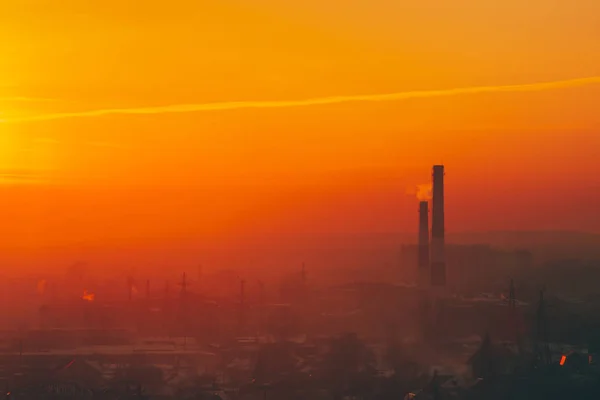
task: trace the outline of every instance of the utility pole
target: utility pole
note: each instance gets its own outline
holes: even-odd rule
[[[171,282],[167,281],[165,283],[165,296],[164,296],[167,301],[170,299],[170,283]]]
[[[182,276],[182,280],[180,284],[181,288],[181,297],[184,298],[186,297],[188,284],[187,279],[185,271]]]
[[[259,385],[258,384],[258,388],[262,390],[263,398],[263,400],[267,400],[267,393],[271,386],[269,383],[264,382]]]
[[[180,284],[181,287],[180,300],[181,315],[183,324],[184,336],[184,347],[187,343],[188,327],[187,302],[187,290],[189,283],[188,283],[185,271],[182,276],[182,280]]]
[[[258,333],[259,331],[259,336],[264,334],[265,324],[265,292],[264,283],[261,281],[258,282],[259,288],[259,326]]]
[[[433,376],[430,384],[432,393],[433,400],[440,400],[440,385],[438,377],[438,371],[434,370]]]
[[[516,297],[514,281],[511,277],[510,283],[509,296],[509,318],[511,326],[512,333],[514,334],[514,339],[517,344],[519,344],[520,340],[519,336],[519,332],[517,324],[516,301]]]
[[[508,303],[509,311],[509,315],[511,326],[512,324],[511,329],[513,329],[514,333],[516,333],[516,326],[515,322],[516,314],[516,299],[514,283],[513,279],[511,277],[510,283]]]
[[[19,371],[22,372],[23,366],[23,341],[21,338],[19,341]]]
[[[509,308],[513,313],[516,309],[516,299],[514,281],[511,277],[510,283],[509,296]]]
[[[305,308],[306,304],[308,295],[307,280],[307,275],[305,263],[303,261],[302,266],[301,273],[302,287],[301,289],[302,293],[301,293],[303,305]]]
[[[239,324],[238,328],[240,336],[243,332],[245,327],[245,287],[246,281],[242,279],[240,283],[240,296],[239,317]]]
[[[171,336],[172,322],[173,322],[172,313],[171,301],[170,294],[170,282],[167,280],[165,283],[163,304],[163,308],[162,312],[163,316],[163,321],[165,332],[169,337]]]
[[[127,279],[128,293],[128,300],[131,301],[132,301],[132,297],[134,284],[134,279],[130,276],[129,275]]]
[[[196,289],[200,292],[203,279],[203,267],[201,264],[198,266],[197,275],[197,279],[198,289]]]
[[[537,329],[536,352],[536,362],[546,367],[551,361],[551,357],[548,339],[546,312],[546,304],[544,296],[545,292],[545,287],[540,292],[540,294],[537,312]]]

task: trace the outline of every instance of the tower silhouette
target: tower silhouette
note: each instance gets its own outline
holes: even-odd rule
[[[187,338],[189,331],[188,302],[188,289],[189,283],[188,283],[185,271],[182,275],[182,279],[179,285],[181,286],[180,297],[180,313],[181,325],[183,332],[184,342],[184,346],[187,342]]]
[[[265,330],[265,287],[263,281],[258,281],[259,289],[259,321],[258,333],[259,335],[263,335]]]
[[[513,340],[517,343],[519,343],[519,334],[517,317],[516,308],[516,295],[515,291],[514,280],[510,279],[510,284],[508,304],[509,308],[509,321],[511,332],[513,336]]]
[[[133,277],[129,276],[128,275],[127,279],[128,300],[131,301],[133,296],[134,282],[134,281]]]
[[[541,367],[549,365],[551,362],[551,356],[548,339],[546,308],[547,307],[545,299],[545,287],[540,292],[536,318],[537,326],[535,348],[535,359],[536,367]]]
[[[445,222],[444,199],[444,176],[445,174],[443,165],[435,165],[433,168],[433,187],[432,210],[431,245],[431,256],[430,260],[431,264],[431,285],[435,287],[444,287],[446,283],[445,241]]]
[[[245,306],[246,308],[245,301],[245,289],[246,281],[242,279],[240,282],[240,293],[239,308],[238,313],[239,311],[238,324],[238,335],[242,335],[244,333],[245,327]]]

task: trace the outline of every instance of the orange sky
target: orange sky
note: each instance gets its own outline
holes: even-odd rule
[[[120,243],[147,238],[224,238],[233,233],[275,233],[287,231],[414,231],[416,203],[405,195],[406,187],[428,181],[432,163],[447,164],[448,230],[511,229],[578,229],[600,232],[600,186],[597,174],[597,150],[600,146],[600,86],[597,79],[584,85],[531,91],[493,91],[370,102],[359,101],[292,107],[274,107],[166,113],[164,106],[233,102],[281,102],[320,98],[530,84],[600,76],[600,3],[595,0],[506,0],[424,1],[350,0],[222,0],[121,1],[18,0],[2,6],[0,26],[0,52],[0,140],[0,210],[2,247],[89,243]],[[147,114],[72,116],[78,113],[111,109],[146,110]]]

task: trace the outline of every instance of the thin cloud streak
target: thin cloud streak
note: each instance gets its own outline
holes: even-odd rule
[[[40,98],[30,97],[18,96],[16,97],[0,97],[0,102],[51,102],[56,101],[55,99],[47,98]]]
[[[39,138],[35,138],[32,140],[36,143],[47,144],[57,144],[61,142],[56,139],[52,138],[41,137],[37,137]]]
[[[485,86],[435,90],[413,91],[382,94],[339,96],[287,101],[246,101],[174,105],[150,107],[130,108],[106,109],[61,113],[35,115],[27,117],[12,119],[4,119],[3,122],[28,122],[90,117],[97,117],[109,115],[134,115],[180,113],[184,113],[208,111],[218,111],[257,108],[285,108],[335,104],[351,102],[375,102],[394,101],[412,99],[451,96],[468,94],[539,91],[582,86],[596,84],[600,84],[600,76],[557,81],[525,84],[498,86]]]
[[[120,145],[115,143],[105,142],[89,142],[87,143],[89,146],[103,148],[119,149],[123,149],[124,147]]]
[[[0,169],[0,185],[13,184],[11,185],[18,184],[20,185],[25,184],[36,184],[44,182],[40,173],[33,170],[19,169]]]

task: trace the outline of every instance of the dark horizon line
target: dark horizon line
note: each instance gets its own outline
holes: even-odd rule
[[[52,244],[37,246],[38,249],[50,250],[70,249],[74,247],[85,248],[111,248],[125,250],[130,247],[147,246],[161,242],[168,246],[174,244],[175,248],[181,246],[185,246],[191,242],[195,242],[199,251],[232,247],[237,249],[241,246],[227,246],[226,240],[232,240],[249,239],[250,245],[255,238],[260,241],[271,236],[276,236],[283,239],[300,237],[305,238],[321,238],[325,236],[333,237],[388,236],[413,236],[416,243],[418,231],[379,231],[357,232],[322,232],[318,233],[298,232],[285,232],[274,235],[268,234],[235,234],[223,236],[213,239],[208,239],[200,235],[175,236],[167,237],[146,237],[132,238],[133,242],[126,244],[119,240],[115,241],[111,239],[105,244],[98,243],[98,241],[73,243],[56,245]],[[577,230],[558,229],[554,230],[537,230],[528,229],[524,230],[482,230],[446,231],[446,237],[451,239],[453,236],[502,234],[523,235],[537,235],[542,234],[587,236],[600,239],[600,232]],[[0,249],[8,250],[31,249],[30,246],[0,246]]]

